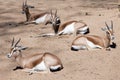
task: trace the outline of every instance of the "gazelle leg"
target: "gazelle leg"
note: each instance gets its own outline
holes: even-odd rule
[[[34,73],[45,74],[49,72],[46,70],[42,71],[44,70],[40,71],[42,70],[33,70],[29,72],[29,75],[32,75]]]
[[[106,48],[106,51],[110,51],[111,49],[110,48]]]
[[[47,65],[47,64],[44,60],[45,65],[47,69],[46,68],[47,73],[50,73],[50,68],[49,67],[51,66]]]
[[[28,21],[24,23],[26,25],[36,23],[34,24],[38,24],[33,21]]]
[[[22,71],[29,73],[29,75],[31,75],[35,73],[42,73],[40,74],[44,73],[48,73],[47,69],[46,71],[42,71],[37,69],[23,69]]]
[[[73,33],[73,37],[76,37],[77,35],[77,30],[75,29]]]
[[[49,73],[50,73],[50,70],[48,65],[46,65],[47,69],[46,72]]]
[[[29,75],[33,74],[33,69],[26,69],[28,68],[21,70],[30,74]]]

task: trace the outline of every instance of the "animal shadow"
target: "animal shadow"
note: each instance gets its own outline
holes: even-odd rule
[[[18,66],[12,70],[15,71],[19,69],[24,69],[22,67]]]
[[[109,46],[112,48],[116,48],[117,44],[116,46],[116,43],[112,42],[113,43]]]

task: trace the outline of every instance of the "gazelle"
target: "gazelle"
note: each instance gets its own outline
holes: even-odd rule
[[[114,39],[115,38],[113,32],[113,21],[111,21],[111,26],[107,26],[109,25],[105,22],[106,27],[101,29],[106,32],[106,36],[105,37],[101,37],[96,35],[83,35],[79,36],[75,39],[73,41],[71,46],[71,50],[74,50],[75,51],[87,49],[87,50],[99,48],[99,49],[103,49],[110,50],[110,48],[109,48],[111,43]]]
[[[59,71],[59,70],[63,69],[63,66],[60,59],[56,56],[50,53],[49,52],[36,54],[25,57],[24,58],[21,52],[21,51],[26,49],[26,47],[18,46],[18,42],[19,43],[21,39],[19,39],[15,44],[14,41],[14,37],[12,43],[11,47],[10,52],[7,56],[8,56],[8,58],[14,57],[17,62],[20,66],[20,67],[24,69],[22,70],[31,73],[29,74],[35,73],[50,72],[51,70],[51,72],[55,71]]]
[[[46,22],[46,26],[48,24],[52,24],[54,32],[53,34],[44,34],[41,36],[49,36],[53,35],[51,36],[56,35],[64,35],[75,34],[73,35],[80,34],[85,34],[89,33],[89,28],[86,23],[74,20],[66,22],[61,25],[61,21],[59,17],[57,15],[57,9],[55,13],[56,14],[52,14],[51,19]]]
[[[49,19],[50,21],[51,16],[51,12],[45,12],[38,14],[32,14],[29,12],[29,8],[34,8],[32,7],[27,5],[27,0],[24,2],[23,1],[22,11],[23,15],[25,12],[26,17],[26,21],[25,24],[36,23],[34,24],[42,23],[46,23]]]

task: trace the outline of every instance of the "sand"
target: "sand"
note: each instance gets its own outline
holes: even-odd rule
[[[41,24],[37,25],[33,24],[25,25],[18,24],[19,22],[24,21],[25,21],[25,15],[21,14],[22,9],[21,8],[23,0],[0,0],[0,80],[120,80],[120,52],[119,54],[120,48],[120,41],[119,39],[120,35],[119,31],[120,27],[119,28],[120,22],[120,13],[117,7],[118,7],[119,4],[117,0],[116,1],[110,0],[28,0],[28,4],[31,5],[35,6],[35,8],[30,10],[31,13],[41,13],[47,11],[51,9],[55,10],[56,8],[58,11],[58,15],[63,23],[67,21],[74,20],[81,20],[85,22],[90,28],[90,34],[95,35],[104,36],[105,34],[100,28],[105,27],[105,23],[106,21],[109,25],[111,20],[113,21],[114,25],[115,42],[118,46],[114,49],[111,49],[111,51],[99,50],[93,50],[87,51],[89,50],[75,51],[71,51],[70,48],[72,42],[75,37],[71,36],[51,37],[37,37],[39,38],[30,37],[40,34],[53,32],[51,25],[47,25]],[[37,53],[41,53],[48,52],[52,53],[60,58],[63,64],[64,68],[63,70],[57,72],[45,74],[37,74],[29,75],[29,74],[19,70],[15,71],[12,70],[17,66],[17,64],[13,58],[9,60],[6,56],[8,52],[9,53],[12,40],[13,36],[17,41],[20,37],[22,41],[18,44],[28,47],[29,48],[21,53],[26,56],[31,55]],[[85,14],[87,13],[88,15]]]

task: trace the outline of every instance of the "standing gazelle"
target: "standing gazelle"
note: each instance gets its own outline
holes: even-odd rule
[[[29,8],[34,8],[32,7],[27,5],[27,0],[24,2],[23,1],[22,11],[23,15],[25,12],[26,16],[26,20],[25,24],[36,23],[36,24],[41,23],[46,23],[51,17],[51,12],[45,12],[38,14],[32,14],[29,12]]]
[[[63,66],[60,59],[56,56],[52,54],[47,52],[45,53],[41,53],[32,55],[27,57],[23,57],[21,51],[26,49],[26,47],[19,46],[17,45],[20,41],[20,38],[15,44],[14,41],[14,37],[12,43],[11,47],[10,51],[11,50],[9,54],[8,53],[8,58],[14,57],[17,62],[20,66],[22,69],[23,67],[23,71],[30,72],[30,74],[35,73],[41,73],[45,71],[45,72],[48,71],[48,72],[50,71],[54,72],[52,71],[58,71],[64,68],[63,67]]]
[[[114,41],[113,27],[113,21],[111,21],[111,26],[107,26],[109,25],[105,22],[106,27],[101,29],[106,32],[106,36],[104,37],[102,37],[94,35],[85,35],[79,36],[74,40],[73,41],[71,46],[71,50],[75,50],[75,51],[87,49],[89,50],[92,49],[97,49],[95,48],[110,50],[110,48],[109,48],[112,41],[113,39]]]
[[[89,33],[89,28],[86,23],[74,20],[66,22],[61,25],[61,21],[59,17],[57,15],[57,9],[55,13],[56,14],[50,14],[52,15],[50,21],[49,19],[46,23],[46,26],[48,24],[52,24],[54,32],[54,34],[44,34],[41,36],[45,36],[58,35],[64,35],[75,34],[73,35],[80,34],[85,34]]]

